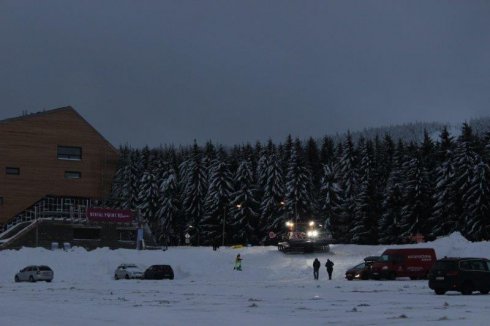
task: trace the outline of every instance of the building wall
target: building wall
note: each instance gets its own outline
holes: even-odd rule
[[[111,184],[117,165],[118,153],[106,140],[71,107],[67,107],[7,120],[0,121],[0,197],[3,197],[3,203],[0,203],[0,224],[4,223],[9,219],[26,209],[46,195],[86,197],[91,198],[105,198],[110,192]],[[82,159],[78,161],[74,160],[60,160],[57,155],[58,145],[65,146],[74,146],[82,148]],[[81,173],[81,179],[65,179],[65,171],[77,171]],[[6,167],[20,168],[20,175],[6,175]]]
[[[43,247],[49,249],[53,243],[57,243],[61,249],[64,243],[68,242],[73,246],[79,246],[91,250],[101,247],[108,247],[112,249],[121,248],[136,249],[136,240],[132,241],[120,241],[120,232],[121,226],[113,223],[103,223],[95,225],[76,225],[68,223],[58,222],[49,221],[39,221],[38,225],[27,232],[27,233],[8,244],[4,249],[19,249],[23,247]],[[100,238],[91,240],[75,238],[75,230],[80,228],[87,229],[99,229],[100,234]],[[136,227],[126,227],[123,229],[133,232],[136,238]]]

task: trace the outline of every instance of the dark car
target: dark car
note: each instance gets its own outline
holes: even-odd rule
[[[174,279],[174,273],[172,267],[169,265],[153,265],[148,268],[144,271],[143,279],[154,279],[158,280],[163,279]]]
[[[357,265],[347,270],[345,274],[346,279],[349,280],[359,279],[364,280],[371,278],[371,266],[374,262],[378,261],[380,257],[378,256],[372,256],[364,258],[364,262]]]
[[[483,258],[448,258],[446,257],[437,261],[432,268],[429,274],[429,287],[434,290],[436,294],[440,295],[444,294],[448,291],[458,291],[465,295],[470,295],[474,291],[478,291],[483,294],[488,294],[490,290],[490,260]]]

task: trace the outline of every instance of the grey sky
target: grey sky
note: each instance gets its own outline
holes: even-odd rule
[[[127,142],[135,146],[167,144],[190,144],[195,138],[200,143],[210,140],[225,144],[236,144],[271,139],[282,142],[289,133],[300,138],[315,137],[367,127],[416,121],[460,122],[472,118],[490,114],[490,1],[411,0],[407,1],[345,1],[250,1],[121,1],[33,1],[0,1],[0,119],[19,115],[23,110],[34,111],[72,105],[110,141],[116,146]]]

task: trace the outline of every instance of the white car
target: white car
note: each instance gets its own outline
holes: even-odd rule
[[[120,264],[115,271],[114,277],[116,280],[121,279],[139,279],[143,278],[144,270],[140,267],[135,264]]]
[[[43,265],[39,266],[33,266],[28,266],[18,272],[15,276],[15,282],[27,281],[32,282],[41,281],[52,282],[54,274],[51,268]]]

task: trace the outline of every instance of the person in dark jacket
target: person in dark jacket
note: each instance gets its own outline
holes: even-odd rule
[[[327,260],[327,261],[325,265],[326,267],[329,278],[330,281],[332,277],[334,263],[328,259]]]
[[[319,271],[321,264],[320,262],[316,257],[313,263],[314,275],[314,279],[317,280],[318,280],[319,276]]]

